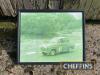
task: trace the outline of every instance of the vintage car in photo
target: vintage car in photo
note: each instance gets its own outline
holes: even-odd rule
[[[58,42],[54,42],[54,41],[50,44],[49,43],[48,41],[48,43],[49,45],[44,46],[42,47],[41,48],[42,54],[45,55],[54,55],[68,52],[72,49],[74,48],[74,46],[70,44],[69,40],[66,39],[68,38],[61,38],[56,41]]]

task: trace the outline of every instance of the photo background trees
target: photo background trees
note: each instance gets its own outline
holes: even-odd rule
[[[79,15],[75,15],[79,18],[78,19],[74,17],[74,16],[69,13],[71,12],[67,12],[65,13],[21,13],[21,22],[20,20],[21,30],[22,28],[21,32],[24,36],[25,33],[25,37],[27,34],[27,38],[28,37],[32,36],[32,38],[40,38],[38,37],[43,38],[48,38],[60,35],[61,34],[70,34],[76,30],[79,29],[83,28],[82,27],[82,22],[83,24],[82,19],[82,15],[81,13],[78,14],[81,14],[79,17]],[[77,14],[79,13],[75,13]]]

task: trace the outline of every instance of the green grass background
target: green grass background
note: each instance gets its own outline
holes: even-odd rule
[[[79,16],[78,20],[77,18],[76,18],[72,15],[68,13],[21,13],[21,19],[20,23],[21,27],[21,31],[20,46],[20,62],[59,62],[64,61],[73,62],[78,61],[78,62],[83,60],[83,56],[82,41],[82,16]],[[65,37],[71,42],[68,44],[73,45],[74,45],[74,49],[70,50],[70,52],[65,52],[67,53],[60,54],[53,56],[46,56],[41,53],[42,52],[41,50],[41,46],[44,45],[49,44],[49,40],[50,41],[55,38],[57,37]]]

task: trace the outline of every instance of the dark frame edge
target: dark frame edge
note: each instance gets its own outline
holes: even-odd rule
[[[85,35],[84,37],[85,33],[84,34],[85,30],[85,24],[84,11],[80,11],[66,10],[26,10],[20,9],[22,10],[18,10],[18,54],[17,53],[18,57],[18,64],[43,64],[41,65],[46,64],[59,64],[63,62],[20,62],[20,48],[19,50],[20,46],[20,42],[19,44],[20,40],[20,37],[19,39],[20,34],[20,30],[19,25],[20,27],[19,22],[20,15],[19,14],[22,12],[27,12],[31,13],[32,12],[37,12],[35,13],[40,12],[55,12],[53,13],[58,12],[82,12],[82,20],[83,18],[82,25],[82,35],[83,39],[82,37],[83,41],[82,39],[83,43],[83,61],[81,62],[84,62],[86,58],[85,57]],[[69,63],[68,61],[67,63]]]

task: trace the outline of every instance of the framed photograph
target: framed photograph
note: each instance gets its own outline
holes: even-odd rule
[[[43,11],[25,10],[20,10],[19,13],[18,22],[19,20],[18,27],[18,62],[21,63],[51,63],[68,62],[82,62],[85,60],[84,35],[84,15],[83,11],[74,11],[56,10]]]

